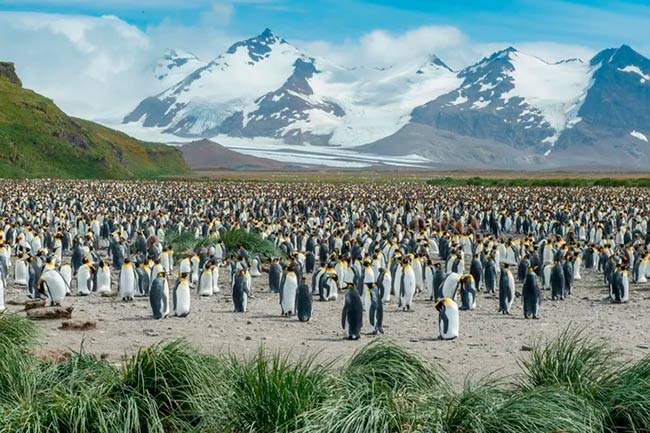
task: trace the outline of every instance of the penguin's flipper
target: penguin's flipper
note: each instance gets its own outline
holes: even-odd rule
[[[369,317],[370,323],[374,328],[375,324],[375,316],[377,312],[377,305],[374,299],[371,301],[371,305],[369,311]]]
[[[442,320],[443,324],[443,334],[447,334],[449,329],[449,320],[446,314],[446,308],[444,304],[443,304],[441,309],[440,310],[440,320]]]
[[[346,305],[345,304],[342,311],[341,320],[341,325],[342,329],[345,329],[345,325],[348,311],[348,306]]]

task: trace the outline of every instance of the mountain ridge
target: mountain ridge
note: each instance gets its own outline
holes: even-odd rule
[[[266,28],[260,35],[232,44],[225,52],[159,94],[144,99],[123,121],[140,124],[144,128],[154,127],[179,137],[206,138],[222,135],[251,139],[270,138],[292,145],[341,146],[366,151],[371,148],[386,150],[388,140],[399,147],[388,153],[428,155],[450,155],[444,148],[453,145],[467,147],[485,156],[498,147],[503,153],[522,152],[524,159],[554,166],[554,152],[571,164],[571,151],[587,152],[589,144],[601,149],[616,147],[625,158],[648,153],[641,145],[641,136],[650,137],[650,61],[626,45],[601,51],[588,61],[573,58],[552,62],[522,52],[511,46],[496,52],[456,72],[435,54],[430,54],[427,61],[417,64],[397,64],[381,68],[362,65],[343,67],[306,53]],[[443,143],[440,151],[426,150],[418,142],[419,138],[434,148],[440,136]],[[427,125],[429,129],[406,127],[413,124]],[[487,149],[472,148],[482,141],[486,143]],[[447,163],[442,156],[431,163]],[[429,131],[430,137],[422,137],[423,131]],[[415,146],[421,153],[413,152]]]

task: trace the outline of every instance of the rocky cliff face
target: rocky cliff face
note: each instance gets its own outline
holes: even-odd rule
[[[0,62],[0,76],[7,78],[11,82],[20,86],[22,86],[22,83],[16,73],[14,63],[10,62]]]

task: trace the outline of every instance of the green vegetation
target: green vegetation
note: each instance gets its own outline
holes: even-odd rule
[[[280,257],[282,253],[271,241],[264,239],[255,231],[249,232],[239,229],[221,231],[218,236],[212,236],[205,238],[199,237],[195,237],[194,233],[187,231],[179,232],[171,232],[166,235],[165,242],[173,247],[176,258],[182,257],[184,253],[191,251],[195,251],[202,246],[213,244],[221,240],[224,244],[228,253],[236,252],[240,244],[252,255],[259,255],[261,259],[268,260],[272,257]]]
[[[385,339],[377,339],[361,349],[341,368],[318,364],[315,357],[301,357],[294,361],[285,356],[261,350],[250,359],[203,355],[182,341],[157,344],[126,358],[117,366],[82,351],[61,362],[40,360],[29,350],[37,334],[34,323],[11,315],[0,315],[1,346],[0,363],[0,433],[28,432],[33,433],[181,432],[266,433],[276,432],[381,433],[411,432],[468,433],[646,433],[650,431],[650,357],[633,364],[619,363],[608,349],[578,332],[566,331],[549,343],[535,345],[529,359],[522,362],[523,373],[515,380],[489,378],[476,382],[467,381],[462,390],[455,391],[443,371]]]
[[[234,252],[238,250],[238,245],[242,245],[251,255],[259,255],[263,260],[268,260],[272,257],[277,257],[282,255],[281,251],[270,241],[264,239],[255,231],[248,232],[240,229],[233,230],[227,230],[221,233],[220,237],[229,252]]]
[[[444,177],[427,180],[427,184],[438,186],[472,186],[495,187],[592,187],[596,186],[605,187],[650,187],[650,177],[636,178],[569,178],[507,178],[459,177]]]
[[[61,111],[52,101],[0,76],[0,177],[35,178],[39,177],[58,178],[144,178],[187,173],[187,169],[180,151],[172,147],[161,144],[141,142],[122,133],[85,120],[71,118]]]

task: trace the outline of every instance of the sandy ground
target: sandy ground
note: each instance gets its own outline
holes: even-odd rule
[[[624,361],[639,358],[650,353],[650,285],[632,285],[630,292],[630,304],[614,305],[603,301],[606,291],[600,274],[584,270],[573,296],[564,301],[550,301],[548,292],[544,292],[545,301],[542,305],[542,320],[524,320],[520,299],[516,299],[512,316],[497,315],[498,298],[479,293],[476,311],[461,312],[459,339],[452,341],[438,341],[437,312],[423,294],[417,295],[413,312],[397,311],[396,299],[385,306],[385,336],[364,335],[360,341],[343,341],[340,320],[343,298],[329,302],[314,302],[313,319],[307,323],[301,323],[295,318],[281,318],[278,296],[268,291],[268,275],[252,279],[256,297],[250,300],[248,313],[234,313],[231,299],[222,292],[203,299],[192,292],[191,314],[186,318],[170,318],[158,321],[152,319],[148,299],[142,298],[130,303],[123,303],[118,298],[93,295],[86,297],[66,297],[64,305],[74,305],[73,319],[97,320],[97,329],[83,332],[58,330],[62,320],[40,321],[43,332],[41,350],[85,350],[118,362],[124,354],[134,353],[137,349],[160,341],[183,337],[206,353],[221,353],[229,351],[238,355],[252,355],[262,345],[273,350],[281,350],[295,357],[314,353],[319,361],[343,362],[356,350],[376,338],[389,338],[428,359],[438,361],[459,385],[467,375],[478,377],[494,372],[504,376],[519,372],[517,362],[528,353],[523,349],[541,338],[551,338],[568,326],[587,329],[588,333],[605,341],[620,352]],[[7,300],[25,300],[25,291],[10,284],[6,296]],[[220,272],[220,288],[228,287],[226,272]],[[9,304],[9,311],[20,311],[22,307]],[[363,332],[370,333],[371,327],[366,322]],[[117,279],[114,275],[113,287],[116,292]]]

